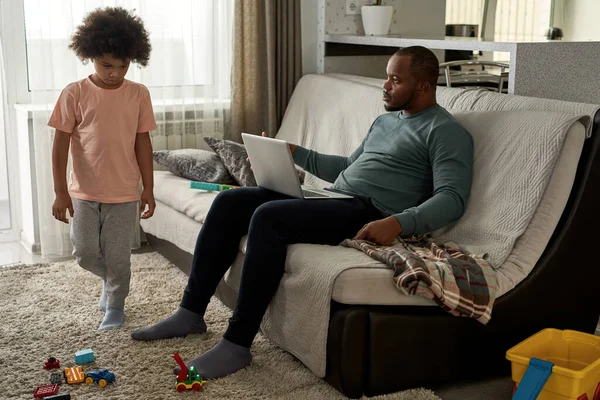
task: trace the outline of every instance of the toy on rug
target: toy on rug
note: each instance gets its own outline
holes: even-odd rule
[[[50,376],[50,382],[53,384],[60,384],[62,383],[62,379],[61,374],[57,372],[53,372]]]
[[[84,381],[85,377],[81,366],[77,365],[79,366],[69,368],[65,368],[64,371],[65,381],[69,384],[71,384],[80,383]]]
[[[53,395],[58,393],[58,385],[56,384],[52,384],[50,385],[45,385],[37,387],[34,392],[33,397],[36,398],[41,398],[46,397],[49,395]]]
[[[116,380],[115,374],[107,369],[97,369],[89,371],[85,374],[81,365],[77,365],[73,367],[65,367],[63,373],[65,382],[69,384],[75,384],[84,382],[88,384],[96,383],[103,388],[108,384]],[[34,397],[52,400],[70,400],[71,397],[69,393],[64,393],[58,394],[58,385],[62,383],[62,378],[60,372],[53,372],[49,375],[51,384],[37,387],[34,392]],[[75,364],[83,364],[95,361],[95,357],[92,349],[79,350],[75,354]],[[60,361],[54,357],[50,357],[44,364],[44,369],[52,369],[60,367]]]
[[[54,395],[45,397],[41,400],[71,400],[71,398],[70,393],[62,393]]]
[[[52,369],[56,369],[60,368],[60,360],[57,359],[53,357],[49,357],[45,363],[44,364],[43,368],[46,369],[50,370]]]
[[[88,384],[96,383],[102,388],[106,386],[107,384],[115,381],[115,374],[107,369],[103,369],[101,370],[94,370],[90,371],[85,374],[85,383]]]
[[[195,391],[200,391],[206,382],[197,372],[195,366],[187,367],[178,353],[174,353],[173,357],[181,369],[176,379],[176,390],[179,392],[183,392],[191,389]]]
[[[573,330],[562,330],[549,328],[542,330],[521,342],[507,351],[506,358],[511,362],[513,386],[513,400],[528,400],[532,399],[547,400],[600,400],[600,337],[586,333]]]
[[[75,353],[75,363],[79,365],[86,363],[90,363],[94,361],[95,359],[92,349],[83,349],[85,350],[80,350]]]

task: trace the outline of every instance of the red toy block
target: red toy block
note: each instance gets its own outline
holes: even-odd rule
[[[50,370],[51,369],[56,369],[60,368],[60,360],[57,359],[53,357],[50,357],[44,364],[43,368],[46,369]]]
[[[57,394],[59,389],[58,384],[53,384],[49,385],[46,385],[37,387],[34,392],[34,398],[42,398],[48,396]]]

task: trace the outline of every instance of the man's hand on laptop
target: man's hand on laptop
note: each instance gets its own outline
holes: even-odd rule
[[[365,240],[370,241],[378,245],[388,246],[392,244],[396,238],[402,233],[402,226],[395,216],[389,216],[389,217],[371,222],[363,226],[363,227],[356,235],[353,239],[356,240]]]
[[[293,154],[296,148],[296,145],[294,144],[288,143],[289,148],[291,153]],[[263,137],[267,137],[267,136],[266,132],[263,131],[261,135]],[[248,156],[246,160],[249,164],[250,163],[250,159]],[[252,170],[252,167],[249,168]]]

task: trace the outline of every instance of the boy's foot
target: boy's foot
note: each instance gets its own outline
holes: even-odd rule
[[[250,365],[252,360],[252,356],[249,348],[241,346],[222,338],[218,344],[207,352],[198,357],[193,359],[185,364],[189,367],[194,364],[199,375],[205,379],[211,379],[223,377],[234,373]],[[175,375],[179,373],[180,369],[178,366],[174,371]]]
[[[124,309],[117,309],[108,307],[105,314],[104,318],[98,329],[101,330],[106,330],[118,327],[124,324]]]
[[[103,285],[101,297],[98,303],[99,309],[104,312],[106,311],[107,302],[106,285],[106,280],[103,280]]]
[[[202,316],[185,308],[179,307],[173,315],[162,321],[154,325],[145,328],[141,328],[135,331],[131,335],[132,339],[137,340],[142,340],[146,341],[153,340],[166,339],[186,336],[190,334],[201,334],[206,332],[207,328]]]

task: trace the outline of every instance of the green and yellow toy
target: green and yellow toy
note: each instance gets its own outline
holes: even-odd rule
[[[174,353],[173,357],[181,369],[176,379],[176,390],[179,392],[183,392],[190,389],[196,391],[200,391],[206,382],[197,372],[195,366],[187,367],[178,353]]]

